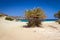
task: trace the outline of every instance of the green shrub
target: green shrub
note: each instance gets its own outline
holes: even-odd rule
[[[6,17],[5,20],[13,21],[14,19],[10,17]]]
[[[0,15],[1,18],[3,15]]]
[[[43,21],[46,17],[46,16],[43,11],[44,10],[39,9],[41,8],[36,8],[36,9],[25,11],[25,17],[28,21],[28,22],[27,26],[30,27],[31,27],[35,26],[40,27],[42,20],[43,18]]]
[[[58,22],[60,25],[60,19],[59,19],[55,22]]]

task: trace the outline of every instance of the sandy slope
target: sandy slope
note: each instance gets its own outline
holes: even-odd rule
[[[60,25],[54,22],[44,22],[42,23],[42,27],[40,28],[34,27],[36,28],[24,28],[21,26],[26,25],[26,22],[18,22],[12,21],[0,20],[0,40],[60,40]]]

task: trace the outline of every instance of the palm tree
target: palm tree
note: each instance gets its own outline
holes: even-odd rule
[[[54,17],[59,19],[57,21],[60,25],[60,11],[57,12],[59,13],[54,14]]]
[[[41,24],[41,21],[46,18],[45,14],[44,13],[40,8],[36,8],[36,9],[26,11],[25,14],[26,18],[28,21],[28,26],[31,27],[37,26],[38,28]]]

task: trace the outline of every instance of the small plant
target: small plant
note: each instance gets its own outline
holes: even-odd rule
[[[0,14],[0,17],[4,16]]]
[[[37,8],[35,9],[26,11],[25,13],[27,14],[25,14],[27,21],[28,19],[28,27],[36,27],[34,26],[40,27],[41,23],[41,21],[45,19],[46,17],[46,16],[43,11],[39,8]]]
[[[14,19],[10,17],[6,17],[5,20],[13,21]]]
[[[8,16],[8,15],[1,12],[0,13],[0,17]]]
[[[54,14],[54,17],[59,19],[55,22],[58,22],[60,25],[60,11],[58,11],[58,13]]]

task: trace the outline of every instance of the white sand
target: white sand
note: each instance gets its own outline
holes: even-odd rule
[[[24,28],[21,26],[26,25],[27,25],[26,22],[20,22],[10,21],[4,20],[0,20],[0,40],[60,40],[60,25],[54,22],[44,22],[42,23],[42,27],[38,28],[39,27],[31,28]]]

